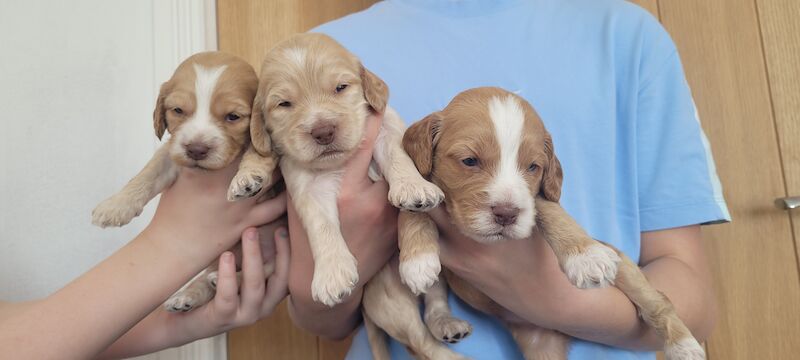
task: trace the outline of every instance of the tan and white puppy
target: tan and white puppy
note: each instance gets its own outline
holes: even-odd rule
[[[171,134],[169,140],[159,148],[144,168],[119,192],[99,204],[92,212],[92,223],[100,227],[123,226],[140,214],[147,203],[173,183],[181,166],[209,170],[218,170],[232,163],[240,155],[250,142],[249,132],[251,108],[257,88],[258,79],[252,66],[238,57],[220,52],[204,52],[193,55],[180,64],[170,79],[161,86],[153,115],[153,123],[156,135],[160,140],[167,131]],[[216,275],[215,262],[169,299],[165,305],[170,311],[187,311],[213,298]],[[267,275],[271,274],[273,263],[265,264]]]
[[[444,110],[432,114],[409,128],[404,137],[404,146],[422,175],[429,178],[445,192],[446,206],[452,221],[462,233],[478,242],[492,244],[503,240],[528,238],[535,231],[539,231],[555,252],[560,266],[573,284],[580,288],[615,285],[625,293],[636,306],[643,320],[664,338],[667,359],[695,360],[704,358],[703,349],[678,317],[671,302],[650,284],[636,265],[622,253],[591,238],[559,205],[562,177],[561,166],[555,154],[551,137],[533,108],[523,98],[498,88],[475,88],[458,94]],[[505,322],[527,359],[566,359],[569,339],[565,334],[531,325],[517,318],[471,285],[445,268],[444,277],[426,292],[425,327],[419,319],[417,301],[412,294],[427,290],[410,286],[414,283],[403,279],[410,289],[399,286],[403,272],[395,273],[388,265],[365,289],[363,301],[371,343],[376,358],[386,358],[385,343],[380,340],[378,327],[403,343],[421,358],[444,359],[460,357],[436,341],[453,341],[430,316],[458,326],[446,307],[445,286],[449,286],[460,298],[478,310],[497,317]],[[400,270],[404,259],[403,251],[438,253],[438,230],[426,213],[401,213],[399,234],[401,245]]]
[[[357,58],[334,40],[326,35],[309,33],[296,35],[278,44],[265,55],[260,74],[260,82],[254,106],[251,133],[254,148],[268,159],[280,158],[280,167],[293,202],[308,236],[315,265],[312,283],[312,296],[317,301],[330,306],[337,304],[350,293],[358,281],[357,265],[342,236],[336,203],[345,163],[357,149],[364,135],[365,122],[370,112],[383,113],[384,117],[374,150],[370,176],[373,180],[384,179],[389,183],[389,202],[400,208],[415,211],[425,211],[438,205],[444,199],[441,190],[421,177],[401,144],[404,124],[395,111],[387,106],[388,88],[382,80],[363,66]],[[231,187],[229,198],[234,199],[254,195],[268,179],[275,162],[244,159]]]

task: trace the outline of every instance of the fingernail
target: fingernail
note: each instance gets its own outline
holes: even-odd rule
[[[244,239],[247,241],[253,241],[257,240],[257,231],[253,229],[248,229],[244,234]]]
[[[233,260],[233,254],[230,252],[226,252],[224,253],[223,254],[223,259],[222,259],[224,263],[231,263]]]

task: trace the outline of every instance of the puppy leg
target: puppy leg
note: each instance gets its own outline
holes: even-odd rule
[[[405,345],[411,354],[420,359],[444,360],[451,359],[465,359],[432,336],[419,314],[419,299],[415,296],[400,282],[399,277],[395,270],[395,261],[391,261],[372,279],[365,286],[362,304],[364,313],[376,326],[382,329],[390,336]],[[371,343],[375,359],[383,359],[379,356],[389,353],[379,342]]]
[[[393,109],[387,107],[384,117],[382,126],[376,144],[374,152],[374,158],[390,187],[389,200],[395,207],[411,211],[427,211],[437,206],[444,198],[443,192],[435,185],[427,181],[422,177],[411,159],[402,147],[402,137],[404,133],[404,123]]]
[[[472,326],[466,321],[453,317],[447,301],[447,286],[446,281],[443,277],[439,277],[438,281],[431,287],[425,295],[425,306],[424,321],[433,336],[441,341],[449,343],[456,343],[469,336],[472,330]]]
[[[212,273],[217,274],[217,267],[214,263],[196,276],[169,298],[164,304],[164,308],[170,312],[187,312],[193,309],[201,306],[207,303],[214,297],[215,291],[207,277]]]
[[[228,193],[228,200],[233,201],[254,196],[260,192],[263,187],[272,184],[272,176],[278,164],[276,157],[272,155],[263,157],[250,144],[247,148],[244,154],[237,173],[231,182]]]
[[[92,223],[102,228],[113,226],[123,226],[140,214],[147,203],[175,180],[178,173],[177,167],[169,156],[169,143],[161,146],[142,170],[124,186],[122,190],[99,204],[92,212]]]
[[[401,211],[398,220],[398,224],[400,255],[400,262],[399,269],[402,282],[406,284],[414,294],[424,293],[427,289],[437,281],[441,268],[439,257],[438,232],[436,225],[427,214]]]
[[[537,196],[535,200],[537,213],[537,226],[553,250],[562,269],[572,283],[579,288],[588,288],[603,287],[614,284],[620,258],[614,250],[591,238],[566,212],[558,203],[549,201]]]
[[[616,285],[636,306],[643,321],[655,330],[665,341],[665,354],[667,360],[700,360],[705,359],[705,353],[703,348],[678,316],[674,306],[666,296],[650,284],[638,266],[622,253],[618,252],[622,259],[616,279]]]
[[[518,345],[526,360],[563,360],[567,359],[570,338],[565,335],[553,330],[541,328],[534,325],[526,324],[516,324],[508,323],[507,325],[515,341]]]

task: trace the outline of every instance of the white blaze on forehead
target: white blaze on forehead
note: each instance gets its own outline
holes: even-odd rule
[[[177,146],[181,146],[196,142],[200,142],[212,148],[225,145],[223,130],[215,122],[211,112],[212,100],[214,92],[220,77],[227,67],[226,65],[211,68],[207,68],[194,63],[195,76],[195,93],[196,107],[194,112],[184,125],[179,129]],[[209,157],[213,156],[211,152],[218,153],[216,150],[211,150]]]
[[[300,66],[305,63],[306,55],[306,50],[302,48],[287,48],[284,53],[286,58],[290,61],[296,65]]]
[[[489,206],[494,206],[505,203],[521,209],[515,226],[521,234],[528,234],[533,224],[534,211],[533,206],[533,199],[524,176],[527,169],[521,169],[519,163],[519,153],[522,141],[525,113],[518,99],[510,95],[505,97],[494,97],[489,102],[489,113],[494,129],[500,155],[495,172],[487,190],[489,197]]]

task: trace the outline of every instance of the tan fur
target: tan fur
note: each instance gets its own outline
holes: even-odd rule
[[[153,127],[156,135],[160,140],[166,131],[172,135],[168,141],[158,149],[146,166],[119,192],[97,206],[92,214],[94,224],[103,227],[124,225],[140,214],[147,202],[173,183],[181,166],[213,170],[222,168],[232,163],[250,143],[249,128],[251,109],[257,86],[258,80],[252,67],[240,58],[220,52],[205,52],[191,56],[179,65],[170,79],[161,85],[153,113]],[[212,282],[216,275],[216,261],[168,299],[164,306],[171,311],[186,311],[206,303],[213,297],[215,292]],[[178,143],[188,121],[196,111],[209,111],[208,121],[218,128],[218,139],[209,139],[201,133],[195,141],[206,142],[210,148],[208,159],[194,160],[186,156],[185,144]],[[197,109],[200,94],[195,93],[198,77],[197,68],[204,70],[222,69],[210,93],[208,109]],[[263,269],[268,277],[274,269],[274,263],[267,263]],[[263,228],[274,230],[282,221],[278,221]],[[240,118],[232,121],[225,118],[230,114],[234,114]],[[271,239],[271,232],[268,237],[263,237],[262,242]],[[240,248],[235,247],[234,252],[240,255]],[[252,158],[251,150],[244,158]]]
[[[258,179],[271,172],[271,163],[258,157],[280,157],[280,167],[296,210],[307,233],[315,265],[312,283],[312,296],[317,301],[332,306],[342,301],[358,283],[357,262],[347,247],[341,233],[336,202],[345,163],[357,149],[363,138],[367,117],[373,112],[383,113],[383,121],[374,150],[370,176],[373,180],[384,179],[389,183],[389,200],[393,205],[407,210],[424,211],[438,205],[443,197],[441,190],[421,177],[411,160],[402,148],[403,122],[394,110],[388,107],[388,88],[382,80],[363,66],[358,59],[330,37],[320,34],[296,34],[268,51],[263,61],[254,112],[257,116],[251,128],[254,148],[259,155],[244,159],[230,189],[229,200],[255,195],[261,186]],[[313,135],[314,128],[329,127],[334,128],[334,135],[329,143],[320,143]]]
[[[504,90],[496,88],[478,88],[465,91],[455,97],[444,110],[430,115],[409,128],[403,141],[406,148],[420,172],[442,188],[446,195],[446,204],[454,224],[465,234],[475,234],[469,219],[486,206],[488,194],[482,193],[490,181],[499,156],[497,140],[491,131],[492,123],[487,109],[491,98],[505,96],[514,96],[521,102],[525,113],[522,143],[518,156],[521,169],[532,163],[537,165],[536,170],[525,177],[535,201],[536,226],[555,253],[562,270],[570,276],[570,261],[580,260],[591,272],[583,281],[570,278],[578,287],[593,287],[614,284],[627,295],[636,306],[645,322],[664,338],[669,360],[703,358],[702,349],[678,316],[669,300],[649,283],[638,267],[620,252],[591,238],[558,204],[561,190],[562,170],[553,148],[552,140],[530,104]],[[472,307],[503,320],[513,335],[526,359],[566,359],[569,339],[566,335],[525,323],[467,282],[444,268],[443,275],[452,291]],[[363,303],[375,307],[375,301],[399,315],[378,320],[374,323],[417,353],[423,351],[407,336],[400,338],[394,335],[400,326],[409,334],[419,330],[406,328],[418,325],[416,320],[405,318],[416,312],[416,302],[408,300],[402,303],[395,299],[408,298],[412,293],[408,290],[379,299],[365,292]],[[408,254],[437,247],[429,243],[438,232],[432,221],[421,219],[427,214],[417,214],[412,222],[406,221],[403,226],[413,225],[411,229],[400,229],[401,245],[405,243]],[[373,287],[385,286],[374,282],[398,283],[391,272],[384,270],[388,274],[370,282]],[[470,156],[480,157],[481,168],[464,166],[460,160]],[[595,262],[601,256],[610,263]]]

